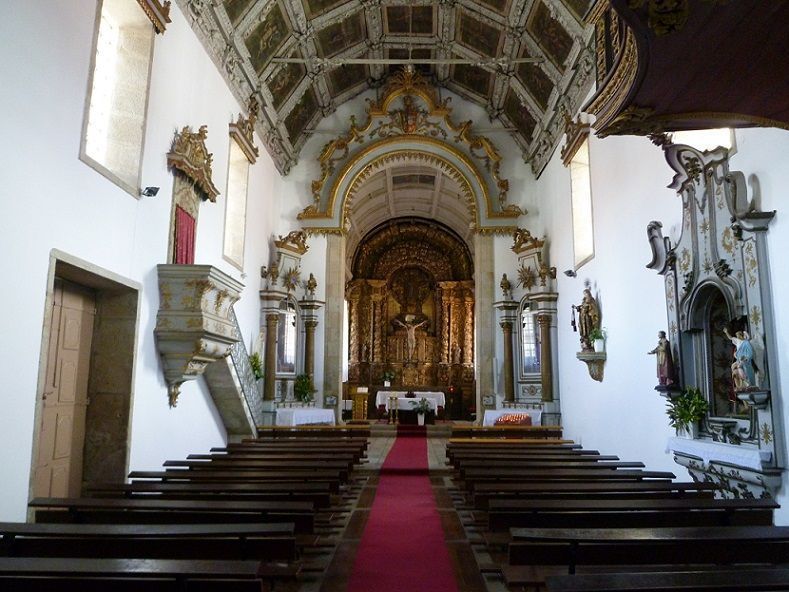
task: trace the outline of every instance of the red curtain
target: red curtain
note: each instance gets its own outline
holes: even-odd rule
[[[175,225],[175,264],[194,264],[195,230],[196,225],[195,220],[192,216],[179,206],[176,206]]]

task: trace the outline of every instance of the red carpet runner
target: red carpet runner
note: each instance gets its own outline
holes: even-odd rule
[[[427,447],[424,431],[400,432],[382,467],[380,480],[369,519],[363,534],[349,582],[348,592],[458,592],[432,489],[428,476]]]

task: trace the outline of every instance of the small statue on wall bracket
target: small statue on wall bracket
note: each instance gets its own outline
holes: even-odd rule
[[[669,386],[675,383],[675,370],[670,342],[668,340],[665,331],[658,331],[658,343],[656,347],[647,353],[650,355],[656,355],[657,371],[658,382],[659,386]]]
[[[502,289],[504,300],[512,300],[512,287],[511,283],[507,277],[507,273],[504,273],[501,280],[500,284],[500,288]]]
[[[580,305],[572,305],[572,319],[571,323],[574,331],[579,332],[582,351],[587,352],[594,351],[590,335],[593,329],[600,329],[600,312],[596,299],[592,296],[590,288],[584,289],[582,301]],[[576,325],[575,313],[578,312],[578,320]]]
[[[734,384],[735,390],[739,391],[748,389],[757,386],[756,381],[756,367],[753,359],[754,353],[749,334],[746,330],[739,330],[732,336],[726,326],[723,330],[727,338],[731,341],[735,348],[734,355],[734,361],[731,366],[732,377]]]

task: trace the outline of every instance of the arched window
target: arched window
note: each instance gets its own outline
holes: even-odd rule
[[[524,302],[521,308],[520,319],[520,333],[521,373],[525,375],[540,373],[540,352],[536,319],[536,315],[529,302]]]
[[[298,346],[298,318],[296,305],[289,299],[282,302],[280,306],[277,341],[277,367],[276,371],[278,375],[292,375],[296,373],[296,365]]]

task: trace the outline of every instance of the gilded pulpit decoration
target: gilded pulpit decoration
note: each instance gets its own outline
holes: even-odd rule
[[[202,125],[197,132],[193,132],[191,126],[185,126],[180,132],[176,134],[170,151],[167,155],[167,161],[168,167],[181,171],[192,181],[201,192],[205,199],[215,202],[219,192],[212,180],[212,154],[208,152],[205,142],[207,135],[207,126]]]
[[[156,32],[160,34],[165,32],[166,25],[171,23],[170,14],[171,1],[167,0],[163,3],[159,0],[137,0],[139,4],[153,25]]]
[[[250,164],[254,164],[259,156],[259,149],[255,146],[254,137],[255,126],[259,112],[259,104],[254,95],[250,97],[248,105],[248,117],[244,118],[242,114],[239,115],[236,121],[229,124],[229,134],[233,138],[244,153]]]
[[[671,443],[675,461],[689,469],[694,478],[724,483],[728,495],[774,496],[781,483],[782,451],[774,442],[783,440],[781,423],[774,399],[778,395],[772,370],[778,366],[767,252],[767,233],[775,212],[761,212],[755,199],[749,195],[745,174],[729,170],[729,153],[722,147],[705,153],[688,146],[667,143],[662,146],[667,161],[675,173],[671,186],[683,201],[682,233],[676,243],[662,234],[662,223],[653,220],[646,229],[653,256],[647,267],[663,274],[670,342],[665,342],[673,358],[676,383],[654,387],[664,396],[672,396],[672,391],[690,387],[699,388],[710,406],[693,444],[709,447],[708,460],[701,462],[683,450],[682,443]],[[721,481],[722,465],[715,461],[735,444],[743,461],[725,460],[726,478]]]
[[[239,299],[243,285],[216,268],[208,265],[158,265],[160,303],[155,330],[156,344],[161,358],[168,389],[170,406],[175,407],[182,382],[195,379],[202,374],[208,364],[229,355],[231,346],[239,340],[231,317],[233,304]]]

